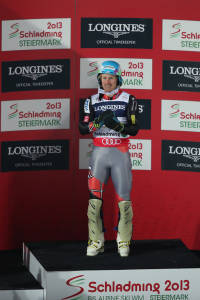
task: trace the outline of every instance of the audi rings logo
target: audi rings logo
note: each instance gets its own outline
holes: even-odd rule
[[[105,138],[102,139],[102,144],[105,145],[110,146],[114,145],[112,146],[120,145],[121,144],[121,140],[119,139]]]

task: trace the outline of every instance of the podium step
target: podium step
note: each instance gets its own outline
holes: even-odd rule
[[[200,260],[198,256],[193,254],[180,240],[143,240],[141,241],[134,241],[131,246],[131,253],[129,257],[120,257],[117,252],[116,241],[106,241],[105,246],[105,252],[94,257],[87,257],[86,254],[87,241],[70,241],[52,242],[26,243],[24,246],[24,263],[32,274],[41,284],[45,291],[45,300],[64,300],[68,299],[73,300],[80,298],[86,300],[176,300],[199,300]]]
[[[29,243],[25,245],[33,254],[47,271],[78,270],[97,270],[138,269],[152,269],[159,268],[157,269],[170,268],[191,268],[200,267],[200,259],[192,253],[180,240],[140,240],[132,242],[131,247],[130,257],[120,257],[117,251],[117,246],[115,241],[105,241],[105,250],[103,254],[100,254],[94,257],[87,257],[86,255],[87,241],[81,241],[49,242]]]
[[[23,267],[22,255],[21,251],[15,250],[9,251],[0,251],[0,299],[5,300],[21,299],[28,300],[44,300],[44,290],[39,283],[28,270],[24,265]]]

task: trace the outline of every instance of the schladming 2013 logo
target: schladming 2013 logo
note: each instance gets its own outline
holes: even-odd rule
[[[97,61],[93,61],[95,62],[90,62],[89,65],[89,67],[92,69],[87,72],[87,73],[89,77],[93,76],[97,74],[98,74],[98,72],[99,70]]]
[[[70,295],[66,297],[61,299],[62,300],[71,299],[76,300],[80,298],[81,298],[82,293],[84,292],[84,288],[81,286],[83,285],[85,280],[84,275],[80,275],[73,277],[69,279],[66,281],[66,285],[69,287],[71,287],[75,288],[75,291]]]
[[[11,111],[8,115],[8,119],[11,119],[17,117],[18,113],[18,104],[16,103],[9,106],[9,107]]]
[[[180,104],[176,103],[170,106],[171,110],[170,114],[169,112],[169,117],[171,118],[175,118],[179,116],[180,112]]]
[[[14,38],[18,36],[19,32],[19,23],[15,23],[10,26],[10,27],[12,31],[9,35],[9,38]]]
[[[176,38],[180,36],[181,30],[181,23],[176,23],[172,25],[172,28],[170,33],[170,37],[172,38]]]

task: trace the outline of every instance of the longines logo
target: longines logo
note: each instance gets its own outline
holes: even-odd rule
[[[2,171],[12,171],[35,170],[60,169],[68,169],[69,161],[69,140],[54,140],[34,141],[30,141],[22,141],[2,142],[1,148],[2,156]]]
[[[199,148],[195,147],[189,147],[191,146],[186,147],[182,146],[178,146],[174,147],[173,145],[170,146],[169,144],[169,151],[168,153],[172,155],[180,155],[184,157],[188,158],[194,161],[194,162],[198,162],[200,159],[200,146]]]
[[[152,19],[148,19],[116,18],[82,18],[81,24],[82,28],[81,33],[81,48],[96,48],[98,47],[103,48],[137,48],[152,49]]]
[[[198,92],[200,91],[200,62],[172,61],[163,61],[163,90],[187,91],[191,91]]]
[[[191,79],[195,81],[195,82],[199,82],[200,80],[200,68],[179,66],[179,67],[170,66],[170,73],[168,74],[175,75],[183,75],[183,76]]]
[[[50,154],[57,154],[62,152],[62,146],[60,145],[55,146],[47,145],[42,146],[38,145],[34,145],[30,146],[22,146],[8,147],[8,156],[20,156],[29,158],[32,160],[36,160],[41,157]]]
[[[97,32],[102,32],[103,34],[107,34],[111,35],[115,38],[119,38],[119,36],[131,33],[132,32],[144,32],[145,30],[145,25],[143,24],[118,24],[112,23],[114,24],[104,23],[96,23],[98,24],[89,23],[88,26],[88,31],[92,32],[96,31]]]
[[[165,140],[163,141],[162,142],[162,169],[167,170],[176,170],[191,171],[200,172],[200,143],[195,142],[175,141],[171,141]]]
[[[27,61],[18,61],[2,62],[2,92],[18,91],[23,90],[53,89],[69,89],[70,83],[70,63],[69,59],[59,59],[57,60],[49,60]]]
[[[36,80],[40,77],[45,76],[49,75],[47,74],[62,73],[63,71],[63,65],[36,65],[26,66],[26,65],[24,66],[8,67],[8,76],[13,76],[15,75],[27,77],[33,79],[31,80]]]

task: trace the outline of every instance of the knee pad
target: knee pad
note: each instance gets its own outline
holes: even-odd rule
[[[94,199],[102,199],[103,191],[104,187],[104,183],[101,183],[99,179],[95,178],[92,174],[90,169],[88,176],[88,185],[89,191],[91,195]]]
[[[103,224],[101,216],[102,201],[98,199],[90,199],[89,202],[87,215],[88,217],[89,240],[102,240],[103,238]]]
[[[120,237],[121,240],[126,241],[130,241],[132,236],[132,222],[133,214],[132,205],[131,201],[120,201],[118,205],[119,206],[120,216],[118,226],[118,233]]]

